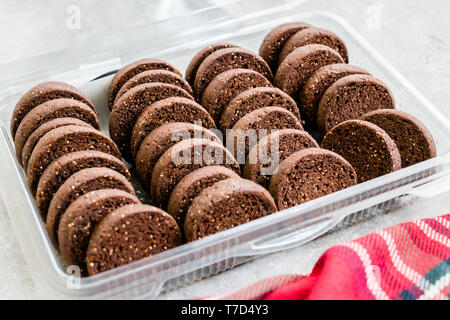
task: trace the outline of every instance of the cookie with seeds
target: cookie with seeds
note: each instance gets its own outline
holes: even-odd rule
[[[277,211],[275,203],[269,192],[261,186],[251,181],[244,179],[229,178],[218,182],[203,190],[194,200],[188,210],[184,226],[185,236],[187,241],[194,241],[208,236],[234,227],[242,224],[271,214]]]
[[[395,143],[383,129],[369,122],[360,120],[349,120],[339,124],[329,131],[322,141],[321,147],[337,153],[347,160],[353,167],[357,174],[359,183],[367,181],[395,171],[401,169],[401,157],[398,149]]]
[[[270,181],[269,190],[273,197],[279,210],[283,210],[303,203],[344,189],[357,184],[357,175],[350,163],[341,156],[333,152],[317,148],[310,148],[295,152],[281,162],[276,172],[272,177]]]
[[[437,153],[436,146],[433,137],[430,132],[423,123],[413,116],[403,111],[391,109],[380,109],[368,113],[362,116],[360,120],[371,122],[384,130],[394,141],[400,153],[403,168],[407,167],[420,162],[436,157]]]
[[[86,253],[90,238],[95,228],[103,218],[113,211],[123,206],[131,204],[140,204],[140,201],[133,195],[125,191],[117,189],[102,189],[89,192],[81,196],[72,203],[70,205],[62,215],[58,229],[58,234],[59,250],[67,266],[74,265],[79,267],[83,276],[87,276],[86,263]]]
[[[115,210],[102,219],[94,231],[90,239],[86,255],[87,271],[90,276],[145,258],[181,245],[181,233],[175,220],[167,213],[153,206],[140,204],[130,204],[119,208]]]

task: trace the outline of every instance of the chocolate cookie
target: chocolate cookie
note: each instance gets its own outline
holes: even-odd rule
[[[124,84],[129,80],[138,74],[145,71],[152,70],[165,70],[173,72],[181,76],[181,74],[175,67],[168,63],[164,61],[158,59],[148,58],[149,59],[144,59],[134,62],[123,67],[117,72],[111,82],[109,89],[108,99],[110,111],[112,109],[116,96],[119,91]]]
[[[338,191],[357,184],[357,176],[355,171],[348,161],[341,156],[333,152],[317,148],[310,148],[295,152],[281,162],[276,172],[272,177],[270,183],[269,190],[274,198],[279,210],[283,210],[300,204]]]
[[[136,155],[135,168],[140,182],[148,191],[150,190],[151,178],[153,169],[160,157],[171,147],[180,141],[185,139],[196,138],[200,138],[220,142],[220,140],[212,131],[194,124],[182,122],[175,122],[161,125],[148,134],[142,142]]]
[[[337,35],[330,31],[325,29],[311,27],[299,31],[293,35],[288,39],[284,45],[282,50],[279,56],[278,63],[280,65],[286,56],[293,51],[298,48],[306,45],[315,44],[321,44],[329,47],[333,49],[338,52],[343,59],[345,63],[348,63],[349,61],[347,48],[343,40],[338,37]]]
[[[246,178],[262,185],[263,187],[268,188],[271,176],[272,176],[278,167],[279,163],[295,152],[308,148],[319,148],[319,146],[315,140],[305,131],[293,129],[281,129],[270,134],[259,141],[250,151],[244,168],[243,175]]]
[[[94,231],[90,239],[86,255],[87,269],[90,276],[154,255],[172,248],[181,245],[181,233],[175,220],[165,212],[153,206],[140,204],[132,204],[118,208],[103,218]]]
[[[143,110],[136,122],[132,131],[130,143],[133,159],[135,159],[140,145],[146,136],[153,130],[164,123],[175,122],[185,122],[194,123],[209,128],[215,128],[215,123],[207,110],[193,100],[181,97],[171,97],[155,102]]]
[[[188,66],[185,75],[185,80],[189,83],[191,87],[194,87],[194,83],[197,71],[202,62],[211,54],[216,51],[221,49],[235,47],[239,47],[233,44],[223,43],[216,43],[218,44],[213,44],[206,47],[202,49],[193,57]]]
[[[254,88],[244,91],[231,100],[223,112],[220,122],[220,129],[224,132],[228,129],[232,128],[240,118],[253,111],[260,108],[272,106],[276,106],[284,108],[291,112],[300,120],[301,120],[299,111],[296,102],[288,95],[279,89],[272,87],[257,87],[259,88]]]
[[[93,233],[94,229],[103,218],[113,211],[123,206],[131,204],[140,204],[140,201],[133,195],[120,189],[102,189],[93,191],[87,193],[75,200],[66,210],[62,215],[58,229],[59,250],[67,266],[74,265],[79,267],[83,276],[87,276],[86,263],[86,253],[91,234]]]
[[[272,130],[289,129],[293,129],[304,130],[298,118],[285,108],[277,107],[265,107],[263,108],[257,109],[249,113],[240,119],[227,134],[227,147],[234,151],[235,157],[240,164],[245,164],[246,157],[250,149],[261,139],[272,132]]]
[[[191,172],[204,166],[217,165],[223,165],[234,170],[238,175],[240,172],[240,167],[229,151],[223,145],[213,141],[204,139],[188,139],[177,143],[166,151],[157,162],[152,172],[151,185],[151,193],[153,202],[159,207],[166,208],[171,192],[178,182],[185,176]]]
[[[22,153],[24,144],[30,135],[41,125],[46,122],[56,118],[66,117],[77,118],[87,123],[91,124],[94,128],[99,129],[99,122],[96,113],[88,106],[82,102],[76,100],[65,98],[61,98],[48,101],[32,109],[22,120],[17,130],[14,141],[15,145],[16,155],[20,163],[22,162]]]
[[[381,109],[366,114],[360,119],[374,124],[383,129],[394,141],[400,153],[403,168],[421,162],[437,156],[436,146],[432,135],[422,122],[406,112],[390,109]]]
[[[335,82],[340,79],[349,75],[358,74],[368,74],[368,72],[359,67],[347,64],[331,64],[323,67],[314,72],[310,78],[304,84],[298,98],[299,104],[298,106],[301,111],[301,114],[307,118],[311,127],[316,125],[317,112],[319,103],[326,90]]]
[[[280,25],[275,28],[268,33],[265,37],[259,49],[259,53],[262,58],[267,62],[271,69],[274,75],[276,73],[278,66],[279,55],[284,45],[289,38],[296,33],[301,30],[311,27],[311,25],[305,23],[297,22],[292,23],[288,23]]]
[[[33,195],[35,195],[38,182],[42,174],[49,164],[59,157],[71,152],[87,150],[96,150],[111,154],[119,159],[121,159],[119,150],[111,139],[99,131],[93,128],[80,126],[74,126],[70,125],[53,129],[45,134],[39,141],[31,154],[27,170],[28,184]]]
[[[206,88],[213,79],[214,77],[223,72],[232,69],[244,68],[245,69],[250,69],[260,73],[271,82],[273,78],[272,72],[266,62],[259,56],[252,52],[242,48],[228,48],[224,49],[221,49],[210,54],[200,65],[197,72],[194,84],[194,93],[197,101],[201,101],[203,93]]]
[[[324,66],[331,64],[344,63],[343,58],[334,50],[327,46],[316,44],[311,44],[296,49],[286,56],[286,57],[280,65],[275,77],[275,86],[281,89],[295,99],[297,98],[298,94],[302,89],[304,84],[307,80],[315,71]]]
[[[240,177],[234,171],[223,166],[208,166],[193,171],[180,180],[173,190],[169,199],[168,206],[168,213],[173,216],[180,226],[181,228],[184,224],[184,221],[188,210],[194,199],[201,191],[219,181],[231,178],[239,179]]]
[[[383,129],[367,121],[355,120],[349,120],[339,124],[329,131],[323,140],[321,147],[330,150],[339,154],[347,160],[352,165],[356,172],[358,177],[358,182],[364,182],[369,180],[397,170],[401,168],[401,159],[400,154],[395,143]]]
[[[159,83],[147,83],[135,87],[126,92],[116,103],[110,115],[109,128],[110,136],[116,143],[122,153],[123,158],[132,163],[131,147],[130,144],[131,134],[134,126],[142,111],[148,106],[157,101],[171,97],[180,97],[191,98],[188,92],[175,85]]]
[[[22,155],[21,160],[22,158],[22,165],[26,172],[28,165],[29,159],[36,145],[41,138],[48,132],[56,128],[69,125],[73,125],[91,127],[91,125],[81,120],[74,118],[57,118],[47,122],[43,124],[32,133],[27,139],[23,148]]]
[[[247,69],[232,69],[221,73],[212,80],[204,91],[202,99],[202,104],[206,110],[210,113],[215,122],[219,123],[220,119],[225,108],[232,99],[240,93],[248,89],[258,87],[272,87],[272,84],[261,74],[255,71]]]
[[[28,112],[35,107],[47,101],[60,98],[69,98],[80,101],[86,104],[95,111],[95,107],[88,97],[78,89],[68,84],[60,82],[45,82],[34,87],[23,95],[16,105],[11,118],[11,135],[14,139],[19,124]]]
[[[50,237],[55,246],[58,247],[57,233],[61,216],[72,203],[81,196],[91,191],[102,189],[119,189],[135,195],[134,189],[129,181],[122,175],[116,171],[108,168],[96,168],[89,168],[78,171],[68,178],[58,189],[51,200],[46,220],[46,227]]]
[[[126,82],[121,88],[118,92],[115,98],[114,103],[126,92],[130,89],[140,84],[156,82],[170,84],[178,86],[183,89],[187,91],[193,97],[193,92],[191,87],[186,80],[176,73],[170,71],[164,70],[148,70],[150,71],[145,71],[138,74]]]
[[[45,220],[51,199],[62,184],[71,176],[78,171],[89,168],[108,168],[116,171],[131,181],[131,177],[129,171],[122,161],[111,155],[103,152],[93,150],[91,151],[81,151],[69,153],[60,157],[52,162],[45,170],[42,175],[37,186],[35,198],[37,207],[41,215]]]
[[[267,190],[261,186],[251,181],[243,179],[230,178],[225,180],[220,181],[205,189],[195,198],[187,213],[184,226],[185,236],[187,241],[192,241],[206,237],[215,233],[229,229],[242,224],[265,216],[274,213],[277,209],[273,199]]]

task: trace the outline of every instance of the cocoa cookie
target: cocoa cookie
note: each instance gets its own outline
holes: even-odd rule
[[[216,43],[218,44],[213,44],[206,47],[202,49],[193,57],[188,66],[185,75],[186,80],[192,88],[194,85],[195,77],[199,67],[201,64],[209,55],[218,50],[226,48],[239,47],[235,45],[226,43]]]
[[[220,181],[205,189],[194,199],[188,210],[184,226],[185,236],[187,241],[193,241],[220,232],[273,213],[277,211],[275,203],[269,192],[261,186],[251,181],[243,179],[230,178],[225,180]]]
[[[102,152],[93,150],[91,151],[81,151],[69,153],[60,157],[52,162],[45,170],[42,175],[37,186],[35,198],[37,207],[41,215],[45,220],[51,199],[62,184],[71,176],[78,171],[89,168],[108,168],[118,172],[131,181],[130,173],[126,166],[117,158],[109,154]]]
[[[32,109],[22,120],[17,130],[14,142],[15,144],[16,155],[19,161],[22,162],[22,153],[24,144],[30,135],[41,125],[46,122],[56,118],[66,117],[77,118],[89,124],[94,128],[99,129],[99,122],[96,113],[88,106],[82,102],[76,100],[65,98],[60,98],[58,99],[48,101]]]
[[[311,27],[311,25],[305,23],[297,22],[292,23],[288,23],[280,25],[275,28],[268,33],[265,37],[259,49],[259,53],[262,58],[267,62],[271,69],[274,75],[276,73],[278,66],[279,55],[284,45],[289,38],[296,33],[301,30]]]
[[[130,144],[131,134],[134,126],[142,111],[153,103],[171,97],[180,97],[191,98],[188,92],[175,85],[159,83],[149,83],[136,86],[125,93],[116,103],[110,115],[109,128],[109,132],[112,139],[117,145],[121,152],[124,159],[132,163],[131,147]]]
[[[195,123],[207,128],[215,128],[215,124],[214,121],[207,110],[193,100],[181,97],[171,97],[155,102],[143,110],[136,122],[132,131],[130,143],[133,159],[135,159],[140,145],[146,136],[153,130],[164,123],[175,122],[184,122]]]
[[[126,92],[130,89],[140,84],[156,82],[170,84],[178,86],[183,89],[187,91],[193,97],[193,92],[191,87],[186,80],[176,73],[170,71],[164,70],[148,70],[150,71],[145,71],[138,74],[126,82],[121,88],[118,92],[115,98],[114,103]]]
[[[71,152],[87,150],[98,150],[112,155],[119,159],[121,159],[119,150],[111,139],[96,129],[88,127],[70,125],[56,128],[48,132],[39,140],[30,157],[27,170],[28,185],[34,197],[38,183],[42,174],[49,164],[59,157]]]
[[[298,48],[306,45],[313,44],[321,44],[329,47],[333,49],[338,52],[343,59],[345,63],[349,63],[348,51],[344,41],[331,31],[324,29],[311,27],[299,31],[293,35],[288,39],[284,45],[282,50],[279,56],[278,63],[280,65],[286,56],[293,51]]]
[[[86,263],[86,253],[91,234],[93,233],[94,229],[103,218],[113,211],[123,206],[131,204],[140,204],[140,201],[133,195],[120,189],[102,189],[93,191],[87,193],[75,200],[66,210],[62,215],[58,229],[59,250],[67,266],[74,265],[80,267],[83,276],[87,276]]]
[[[168,213],[173,216],[180,226],[181,228],[184,224],[184,221],[188,210],[194,199],[201,191],[219,181],[231,178],[239,179],[240,177],[234,171],[223,166],[208,166],[193,171],[180,180],[173,190],[169,199],[168,206]]]
[[[339,154],[347,160],[353,167],[357,174],[358,182],[364,182],[369,180],[400,169],[401,167],[401,156],[395,143],[383,129],[369,122],[360,120],[349,120],[339,124],[327,133],[322,142],[321,148],[330,150]]]
[[[149,59],[144,59],[134,62],[123,67],[116,73],[110,84],[108,98],[110,111],[112,109],[116,96],[119,91],[124,84],[129,80],[138,74],[145,71],[152,70],[165,70],[173,72],[181,76],[181,74],[175,67],[168,63],[164,61],[158,59],[148,58]]]
[[[269,190],[274,198],[279,210],[283,210],[300,204],[338,191],[357,184],[357,175],[350,163],[341,156],[333,152],[317,148],[310,148],[295,152],[281,162],[276,173],[271,177]]]
[[[91,191],[102,189],[119,189],[135,195],[134,189],[129,181],[122,175],[116,171],[108,168],[88,168],[79,171],[70,176],[58,189],[51,200],[46,221],[46,225],[47,231],[53,243],[58,247],[57,233],[61,216],[72,203],[81,196]]]
[[[319,103],[317,114],[317,124],[321,133],[325,134],[336,125],[344,121],[352,119],[357,119],[366,113],[374,110],[383,109],[395,109],[395,104],[393,96],[389,88],[379,80],[369,75],[355,74],[341,78],[335,82],[326,90]]]
[[[150,189],[151,178],[153,169],[160,157],[171,147],[182,140],[194,138],[200,138],[220,142],[220,140],[212,131],[194,124],[182,122],[173,122],[164,124],[150,132],[143,140],[136,155],[135,167],[139,180],[144,187],[149,191]]]
[[[80,101],[86,104],[95,112],[95,107],[88,97],[78,89],[68,84],[60,82],[45,82],[34,87],[23,95],[16,105],[11,118],[11,135],[14,139],[19,124],[28,112],[35,107],[47,101],[60,98],[68,98]]]
[[[370,112],[361,117],[360,120],[371,122],[384,130],[394,141],[400,153],[403,168],[415,164],[437,156],[436,146],[433,137],[425,125],[413,116],[405,112],[391,109],[382,109]]]
[[[243,175],[246,178],[262,185],[263,187],[268,188],[271,176],[272,176],[281,162],[295,152],[308,148],[319,148],[319,146],[312,136],[305,131],[293,129],[281,129],[270,134],[259,141],[250,151],[244,168]]]
[[[302,89],[304,84],[307,80],[315,71],[324,66],[331,64],[344,63],[343,58],[334,50],[327,46],[319,44],[311,44],[296,49],[289,54],[288,54],[279,67],[275,77],[275,86],[281,89],[295,99],[297,98],[298,94]]]
[[[269,134],[274,130],[287,129],[291,129],[304,130],[298,118],[285,108],[277,107],[265,107],[263,108],[257,109],[249,113],[240,119],[227,134],[227,147],[230,147],[230,143],[232,143],[233,154],[240,164],[245,164],[245,159],[249,151],[260,139]]]
[[[69,125],[73,125],[90,127],[89,124],[81,120],[74,118],[57,118],[47,122],[43,124],[32,133],[27,139],[23,148],[22,155],[21,160],[22,158],[22,165],[26,172],[28,166],[28,162],[31,155],[36,145],[41,138],[48,132],[56,128]]]
[[[166,151],[157,162],[152,172],[151,185],[151,193],[153,202],[159,207],[166,208],[171,192],[179,181],[185,176],[191,172],[204,166],[219,165],[223,165],[233,170],[239,174],[240,170],[239,165],[228,150],[223,145],[213,141],[204,139],[188,139],[177,143]]]
[[[181,245],[181,233],[175,220],[165,212],[153,206],[140,204],[130,204],[119,208],[104,217],[95,229],[90,239],[86,254],[87,270],[90,276],[151,256],[175,247]]]
[[[206,58],[204,60],[199,67],[197,72],[194,84],[194,93],[197,100],[201,101],[203,93],[206,88],[213,79],[215,77],[219,74],[227,70],[240,68],[253,70],[260,73],[272,83],[273,77],[272,73],[266,62],[261,57],[250,51],[242,48],[227,48],[215,51]]]
[[[272,84],[261,74],[255,71],[247,69],[232,69],[219,74],[211,81],[203,93],[202,102],[203,107],[209,112],[216,123],[219,123],[220,119],[225,108],[232,99],[240,93],[248,89],[258,87],[272,87]]]
[[[223,112],[220,122],[220,128],[224,133],[226,129],[230,129],[235,125],[238,120],[247,114],[257,109],[265,107],[274,106],[285,108],[291,112],[300,120],[301,120],[299,111],[296,102],[288,95],[279,89],[272,87],[257,87],[259,88],[254,88],[244,91],[231,100]]]
[[[368,72],[359,67],[347,64],[331,64],[323,67],[314,72],[310,78],[305,83],[298,97],[299,104],[298,106],[301,111],[301,114],[307,118],[310,125],[315,126],[317,114],[318,106],[319,103],[326,90],[335,82],[340,79],[349,75],[358,74],[368,74]]]

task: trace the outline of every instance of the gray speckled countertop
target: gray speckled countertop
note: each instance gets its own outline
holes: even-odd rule
[[[449,118],[450,84],[450,21],[447,16],[450,11],[450,2],[437,0],[422,1],[418,0],[330,0],[327,5],[328,9],[337,11],[347,19],[373,45],[416,87]],[[86,1],[76,1],[62,2],[53,0],[45,2],[45,6],[35,1],[21,1],[5,0],[0,2],[0,36],[2,43],[0,53],[0,63],[25,56],[46,51],[51,46],[69,42],[75,35],[68,31],[67,20],[70,5],[75,4],[82,10],[81,21],[81,28],[91,28],[97,32],[112,32],[146,18],[147,12],[133,12],[133,6],[121,1],[98,1],[94,3]],[[288,273],[309,273],[318,257],[332,245],[364,235],[375,230],[409,220],[446,214],[450,209],[448,202],[449,194],[444,194],[438,197],[416,201],[385,214],[322,237],[304,246],[260,258],[223,273],[164,294],[160,297],[166,299],[183,299],[229,292],[271,276]],[[0,202],[0,299],[13,299],[38,298],[31,276],[32,267],[27,266],[21,250],[12,230],[8,216]],[[171,9],[162,5],[158,9],[164,14],[172,13]],[[182,15],[184,8],[179,5],[180,1],[173,1]],[[98,24],[90,23],[97,14],[100,18]],[[137,5],[143,1],[135,0]]]

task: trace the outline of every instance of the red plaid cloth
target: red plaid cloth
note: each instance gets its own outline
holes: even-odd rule
[[[264,280],[231,294],[209,297],[209,299],[262,299],[266,300],[281,299],[412,299],[450,299],[450,214],[432,219],[417,220],[377,231],[361,238],[332,247],[323,254],[316,264],[310,276],[292,275],[284,275]]]

